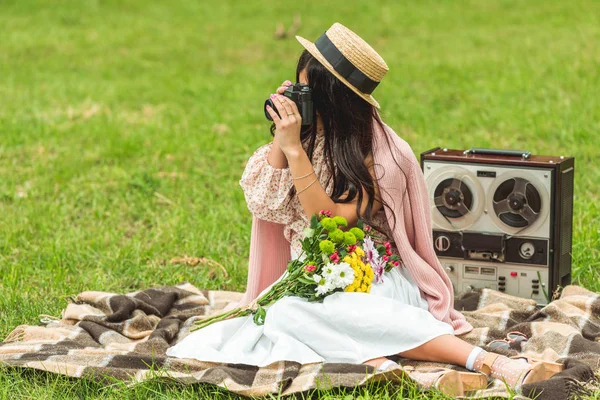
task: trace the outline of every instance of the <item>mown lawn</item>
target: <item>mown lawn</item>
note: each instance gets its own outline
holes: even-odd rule
[[[416,154],[436,146],[452,148],[489,147],[527,149],[536,154],[576,156],[573,264],[575,282],[599,292],[600,242],[600,95],[600,3],[593,1],[335,1],[275,2],[253,1],[79,1],[0,1],[0,282],[0,339],[17,325],[39,323],[38,314],[59,315],[69,297],[87,289],[122,292],[189,281],[198,287],[243,291],[245,284],[251,220],[238,181],[251,151],[271,139],[261,105],[284,79],[294,80],[295,64],[302,48],[294,39],[274,40],[275,23],[290,25],[296,12],[303,17],[299,34],[313,41],[336,20],[346,25],[368,40],[386,60],[391,70],[375,93],[387,123],[409,142]],[[203,386],[181,387],[152,382],[133,389],[118,385],[106,387],[51,375],[1,369],[0,394],[3,398],[229,398],[227,393]],[[171,258],[185,255],[215,259],[228,269],[229,279],[205,266],[185,267],[168,263]],[[395,396],[396,387],[313,394],[331,398]],[[404,395],[417,398],[416,392],[404,390]]]

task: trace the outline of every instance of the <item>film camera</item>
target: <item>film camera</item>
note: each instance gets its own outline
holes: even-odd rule
[[[314,113],[311,89],[307,84],[297,83],[288,87],[282,94],[294,101],[300,113],[302,120],[302,126],[308,126],[313,124],[313,111]],[[272,119],[268,112],[266,107],[268,105],[281,117],[277,109],[270,98],[264,102],[264,112],[267,119],[272,121]]]

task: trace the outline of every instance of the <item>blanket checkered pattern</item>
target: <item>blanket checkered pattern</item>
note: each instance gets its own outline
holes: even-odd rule
[[[376,373],[370,366],[338,363],[316,363],[303,365],[290,361],[276,362],[265,367],[205,362],[189,359],[179,359],[165,356],[166,349],[189,334],[194,322],[219,311],[230,301],[238,301],[242,294],[237,292],[200,290],[188,283],[175,286],[159,287],[126,294],[98,292],[82,292],[68,304],[60,319],[42,318],[43,326],[18,325],[0,345],[0,363],[12,367],[32,368],[73,377],[90,377],[94,379],[117,378],[133,383],[156,377],[168,377],[184,383],[210,383],[242,395],[289,394],[316,388],[361,386],[373,381],[404,379],[391,371]],[[457,299],[455,307],[463,312],[475,329],[461,338],[484,349],[491,340],[504,338],[508,331],[518,330],[530,338],[521,347],[499,352],[509,356],[521,355],[565,363],[565,371],[546,381],[523,387],[523,398],[534,391],[542,395],[537,399],[565,399],[600,389],[594,374],[600,372],[600,296],[583,288],[571,285],[566,287],[559,298],[542,308],[536,307],[535,302],[486,289],[472,292]],[[509,393],[500,381],[491,379],[488,388],[468,393],[468,398],[509,397]],[[419,370],[436,366],[465,370],[458,366],[398,359],[403,366],[412,366]]]

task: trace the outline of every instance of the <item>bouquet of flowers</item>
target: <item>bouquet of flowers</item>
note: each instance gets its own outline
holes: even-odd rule
[[[298,257],[288,263],[287,273],[264,294],[245,307],[239,308],[196,322],[197,326],[193,330],[201,329],[217,321],[254,314],[254,322],[258,325],[264,324],[267,310],[265,308],[285,296],[297,296],[305,298],[309,301],[322,301],[327,296],[339,291],[369,293],[373,282],[377,284],[383,282],[383,274],[399,264],[399,256],[392,255],[390,242],[376,245],[373,238],[377,238],[377,234],[373,228],[359,220],[357,226],[345,231],[339,228],[348,226],[346,219],[340,216],[332,216],[329,210],[321,210],[318,214],[312,215],[309,227],[305,229],[301,240],[302,252]]]

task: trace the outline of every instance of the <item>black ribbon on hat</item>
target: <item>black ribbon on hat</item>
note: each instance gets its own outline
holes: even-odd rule
[[[317,40],[314,44],[327,61],[332,65],[336,72],[337,72],[360,91],[366,94],[371,94],[377,86],[379,82],[373,80],[368,77],[351,63],[330,40],[324,32]]]

